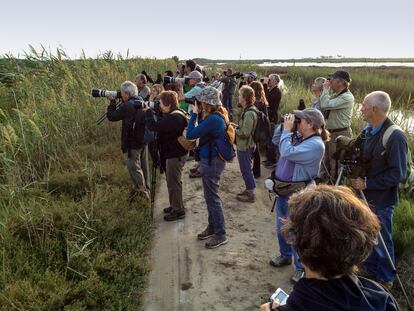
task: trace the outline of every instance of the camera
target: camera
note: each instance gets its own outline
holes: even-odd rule
[[[162,112],[162,111],[160,107],[160,100],[152,100],[147,103],[147,104],[149,108],[153,111],[154,111],[157,116],[161,116]]]
[[[242,76],[243,78],[243,74],[239,72],[235,72],[237,73],[233,73],[233,74],[229,76],[231,77],[235,77],[237,79],[241,78]]]
[[[299,124],[301,121],[301,119],[296,116],[295,117],[294,123],[297,124]],[[285,116],[283,115],[281,116],[280,117],[280,123],[284,123],[284,118]]]
[[[343,173],[351,178],[355,178],[365,176],[365,173],[367,165],[362,156],[362,152],[361,147],[363,139],[360,135],[356,139],[352,139],[346,136],[341,135],[336,138],[336,149],[332,156],[332,158],[338,161],[342,164],[346,166],[346,170]]]
[[[109,97],[111,94],[113,98],[121,98],[121,91],[119,90],[115,91],[111,91],[102,89],[92,89],[91,92],[92,97],[105,97],[109,98]]]
[[[188,98],[185,98],[184,101],[189,104],[194,105],[196,104],[197,100],[195,96],[192,97]]]
[[[188,83],[190,79],[188,78],[180,78],[176,77],[164,76],[163,80],[165,84],[166,83],[173,83],[188,84]]]
[[[280,288],[278,288],[271,296],[269,300],[269,302],[274,302],[272,301],[278,299],[279,301],[279,305],[281,306],[286,305],[287,300],[289,296],[287,293]]]

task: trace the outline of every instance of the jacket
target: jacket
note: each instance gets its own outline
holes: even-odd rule
[[[255,148],[256,144],[253,139],[253,135],[257,124],[258,118],[257,113],[251,109],[258,110],[254,105],[251,106],[247,107],[243,110],[241,117],[239,121],[239,126],[236,130],[236,145],[238,150],[243,151],[247,151],[248,149]]]
[[[268,85],[264,85],[265,95],[269,105],[268,108],[268,115],[270,122],[275,123],[279,123],[279,118],[278,111],[282,95],[280,89],[276,86],[269,90],[267,86]]]
[[[122,120],[121,135],[121,148],[123,153],[125,153],[130,149],[141,149],[144,145],[145,119],[145,113],[142,108],[144,103],[136,98],[131,98],[125,103],[121,103],[117,109],[116,105],[116,101],[111,101],[107,109],[107,116],[108,120],[114,122]],[[135,132],[134,129],[134,122],[135,124]]]
[[[184,114],[176,113],[164,113],[159,121],[155,121],[152,110],[148,109],[146,113],[146,125],[149,130],[154,131],[158,133],[158,141],[160,152],[161,157],[167,159],[180,157],[186,155],[187,151],[180,145],[178,141],[178,137],[183,135],[183,131],[187,125],[187,120]]]
[[[320,96],[320,105],[321,109],[327,111],[326,118],[326,125],[328,130],[334,130],[338,129],[347,128],[351,126],[352,111],[354,103],[354,96],[347,88],[338,94],[334,94],[333,96],[329,96],[329,91],[324,89]]]

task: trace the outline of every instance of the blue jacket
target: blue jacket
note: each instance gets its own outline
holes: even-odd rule
[[[200,138],[199,144],[200,146],[200,158],[208,159],[211,151],[211,158],[213,159],[217,156],[217,152],[214,147],[210,152],[210,144],[204,142],[210,137],[218,137],[225,131],[226,127],[225,121],[221,116],[213,114],[208,116],[203,120],[199,122],[198,126],[195,127],[195,123],[197,119],[198,115],[192,112],[188,126],[187,131],[187,139],[195,139]]]
[[[363,141],[362,146],[362,154],[364,161],[368,165],[366,173],[366,184],[367,188],[363,191],[369,204],[377,208],[385,208],[389,207],[393,208],[398,202],[398,189],[399,183],[407,176],[407,163],[408,145],[407,140],[403,132],[396,130],[390,137],[384,150],[382,143],[382,138],[386,128],[393,123],[387,118],[380,127],[373,130],[368,127],[364,130],[366,137]]]
[[[323,159],[325,148],[324,142],[320,136],[312,136],[304,140],[301,139],[292,141],[292,133],[284,130],[281,134],[279,146],[280,158],[276,168],[276,172],[275,177],[283,181],[309,181],[314,179],[318,175],[322,159]],[[276,128],[273,142],[277,141],[276,137],[278,134],[278,130]]]

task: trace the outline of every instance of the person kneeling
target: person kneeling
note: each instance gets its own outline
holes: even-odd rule
[[[296,283],[284,306],[279,306],[275,301],[271,307],[268,303],[262,305],[260,310],[305,310],[309,311],[334,310],[359,310],[363,311],[378,310],[400,310],[394,298],[379,284],[371,280],[355,275],[357,267],[368,257],[377,241],[380,225],[376,216],[365,203],[356,197],[351,190],[342,186],[338,187],[321,185],[306,190],[292,196],[289,201],[289,217],[283,226],[282,231],[288,241],[294,245],[304,267],[306,276]]]

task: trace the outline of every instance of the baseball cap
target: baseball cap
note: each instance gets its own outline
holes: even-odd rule
[[[205,86],[207,87],[203,88],[200,94],[196,96],[196,99],[200,102],[205,103],[216,106],[217,105],[221,105],[220,96],[220,92],[215,88],[211,86]]]
[[[303,110],[294,110],[294,115],[300,119],[303,119],[311,123],[317,128],[321,128],[326,125],[325,124],[325,120],[323,114],[318,110],[314,108],[307,108]]]
[[[343,70],[338,70],[333,73],[328,75],[328,77],[333,78],[341,78],[348,82],[351,82],[351,78],[348,72]]]
[[[187,77],[187,78],[192,79],[201,80],[203,79],[203,75],[198,71],[195,70],[195,71],[190,72]]]
[[[255,71],[251,71],[249,72],[244,74],[245,77],[251,77],[255,79],[257,78],[257,75]]]

